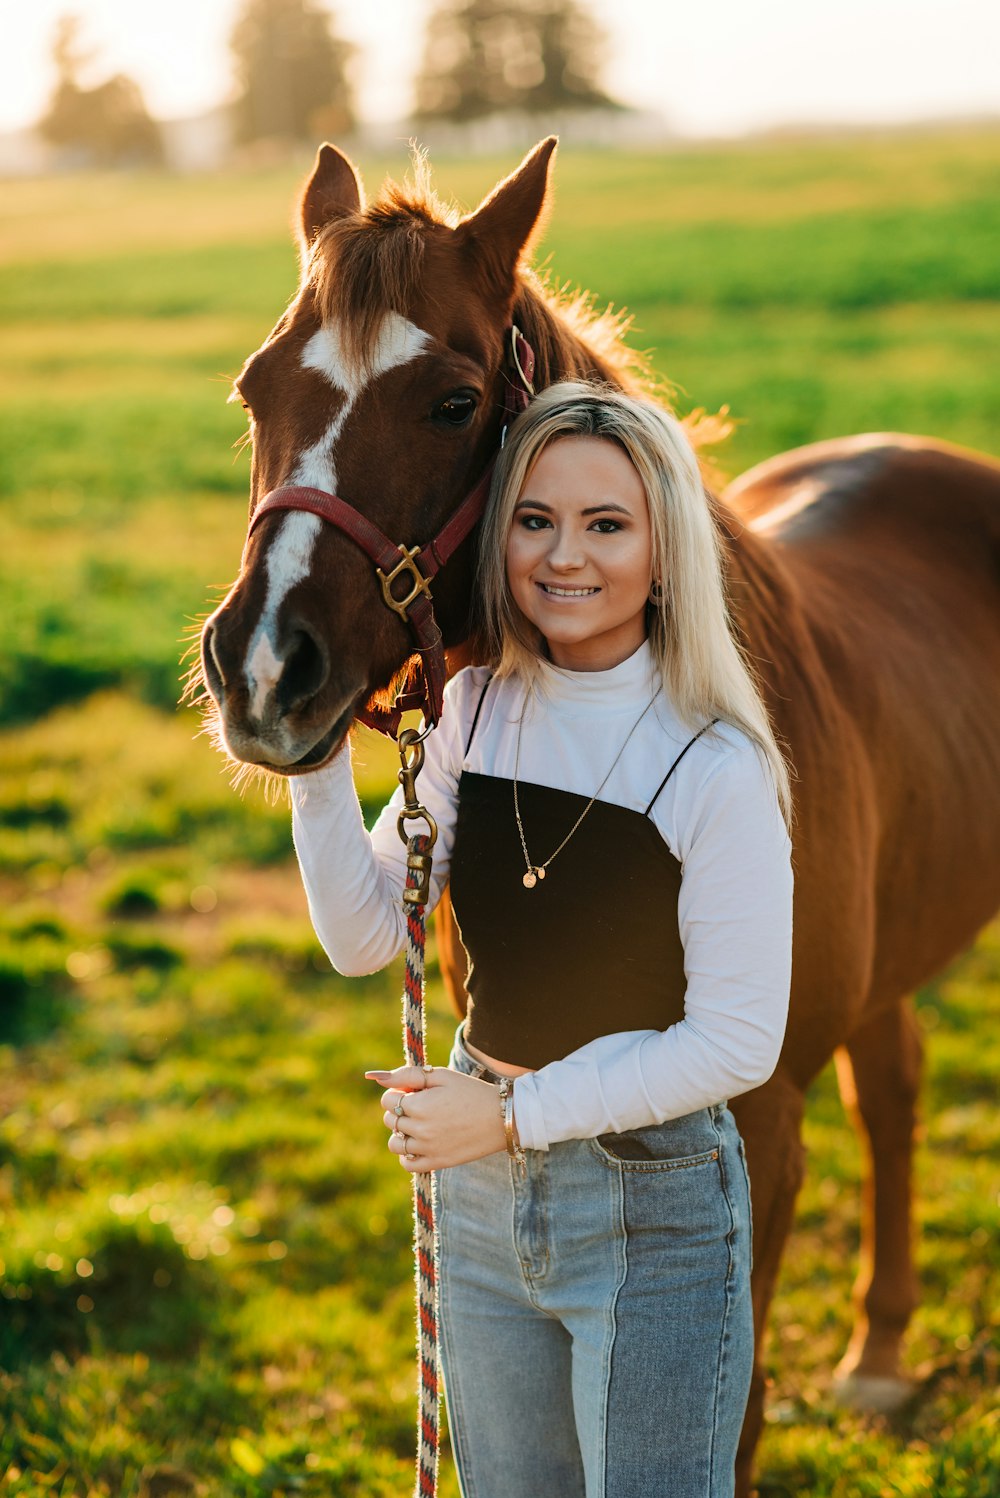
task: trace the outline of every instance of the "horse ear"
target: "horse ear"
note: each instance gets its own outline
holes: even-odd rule
[[[496,187],[473,213],[461,221],[455,232],[474,250],[502,294],[509,295],[513,289],[518,263],[541,229],[547,194],[549,163],[557,144],[557,137],[550,136],[538,144],[524,159],[518,168]]]
[[[308,251],[322,228],[335,217],[358,211],[363,206],[364,196],[360,177],[356,169],[344,153],[330,144],[324,144],[319,150],[313,172],[303,192],[300,205],[301,240],[304,251]]]

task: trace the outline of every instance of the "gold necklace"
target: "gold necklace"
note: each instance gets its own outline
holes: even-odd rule
[[[518,778],[522,729],[528,697],[527,689],[518,723],[513,784],[515,818],[527,870],[521,879],[525,888],[533,889],[539,880],[544,880],[547,869],[571,839],[591,810],[622,756],[631,738],[655,701],[657,692],[646,706],[630,730],[603,780],[566,836],[543,864],[532,863],[528,850],[520,811],[518,793]]]

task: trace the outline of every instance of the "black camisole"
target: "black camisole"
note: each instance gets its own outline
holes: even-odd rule
[[[535,888],[524,887],[525,862],[516,824],[512,780],[466,771],[461,774],[450,877],[452,902],[468,958],[466,1039],[482,1052],[506,1063],[536,1069],[600,1036],[635,1029],[664,1029],[683,1017],[686,980],[677,916],[682,868],[648,815],[677,765],[704,730],[699,731],[675,759],[643,812],[598,800]],[[518,781],[519,800],[528,846],[540,862],[551,856],[590,799],[579,794]],[[486,693],[487,681],[470,732],[467,755]]]

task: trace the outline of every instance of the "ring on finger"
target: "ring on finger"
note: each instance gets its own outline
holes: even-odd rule
[[[397,1118],[404,1116],[403,1100],[402,1095],[397,1101],[392,1110]]]

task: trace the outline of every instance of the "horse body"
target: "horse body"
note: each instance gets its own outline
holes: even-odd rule
[[[762,464],[711,503],[723,546],[735,622],[795,768],[795,942],[789,1028],[779,1067],[767,1085],[733,1102],[750,1158],[754,1203],[756,1322],[761,1335],[803,1171],[800,1132],[805,1088],[836,1051],[842,1092],[872,1146],[857,1324],[840,1372],[854,1394],[900,1398],[899,1344],[917,1295],[909,1248],[909,1173],[920,1065],[919,1036],[907,996],[961,951],[1000,905],[1000,693],[1000,543],[1000,466],[941,444],[897,436],[820,443]],[[545,296],[518,267],[544,206],[551,142],[544,142],[470,217],[456,222],[419,194],[408,199],[397,189],[365,211],[358,178],[344,157],[325,146],[302,202],[303,280],[297,299],[237,382],[255,423],[251,508],[274,486],[303,482],[341,494],[401,544],[425,544],[479,478],[501,438],[505,328],[516,321],[537,353],[537,385],[578,375],[635,385],[616,338]],[[412,651],[403,622],[383,606],[369,563],[350,539],[310,514],[266,515],[248,542],[239,579],[203,633],[203,665],[225,743],[234,757],[287,773],[316,768],[337,749],[359,707],[396,677]],[[464,544],[435,583],[435,606],[453,667],[477,658],[470,627],[475,551]],[[758,1369],[745,1426],[739,1481],[745,1493],[763,1409],[763,1379]],[[456,1001],[462,996],[463,954],[447,925],[441,943],[442,971]]]
[[[868,1150],[855,1332],[837,1373],[846,1399],[889,1409],[910,1391],[900,1368],[900,1344],[919,1293],[912,1261],[910,1177],[923,1049],[910,995],[964,950],[1000,903],[1000,722],[1000,465],[940,443],[891,434],[821,443],[773,459],[739,479],[725,492],[732,538],[734,608],[745,641],[759,663],[774,719],[791,750],[797,773],[794,854],[796,879],[793,987],[786,1044],[773,1083],[733,1105],[749,1146],[757,1221],[764,1223],[761,1300],[768,1295],[802,1167],[797,1145],[802,1092],[835,1051],[841,1092]],[[763,1396],[758,1382],[751,1400],[741,1481],[748,1482],[747,1456]]]
[[[815,741],[794,722],[798,699],[772,704],[794,750],[803,825],[796,830],[796,857],[807,857],[812,840],[808,817],[831,796],[830,780],[848,780],[848,800],[858,805],[871,798],[877,808],[867,899],[874,914],[870,981],[865,987],[865,1012],[898,999],[962,951],[1000,905],[1000,798],[984,796],[984,788],[1000,783],[1000,532],[1000,465],[939,443],[894,436],[821,443],[775,460],[734,483],[725,498],[753,532],[774,546],[796,586],[802,614],[827,675],[828,692],[848,714],[850,739],[830,734],[814,767],[809,756]],[[827,834],[827,812],[817,830],[825,862],[840,861],[841,849]],[[773,643],[777,650],[795,644],[785,635]],[[745,629],[752,646],[755,633],[749,620]]]

